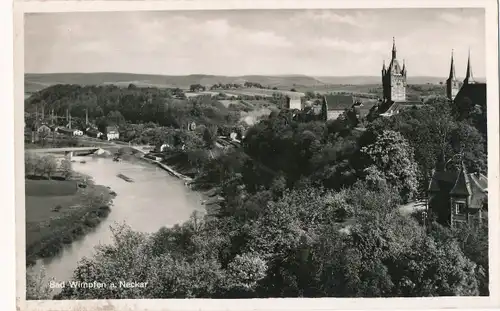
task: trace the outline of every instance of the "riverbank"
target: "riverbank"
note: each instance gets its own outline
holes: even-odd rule
[[[115,195],[113,191],[106,186],[94,184],[91,177],[74,171],[72,178],[67,180],[25,179],[26,215],[26,265],[30,266],[35,264],[38,259],[52,258],[61,252],[65,246],[81,238],[98,226],[110,213],[113,199]]]
[[[143,156],[139,158],[149,163],[157,166],[163,169],[169,173],[171,175],[184,181],[186,185],[189,185],[193,180],[192,178],[181,173],[177,171],[172,167],[165,164],[160,161],[154,160],[144,156]]]

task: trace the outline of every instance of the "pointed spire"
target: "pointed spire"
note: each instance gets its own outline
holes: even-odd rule
[[[455,70],[454,59],[454,51],[452,48],[451,57],[451,61],[449,77],[450,80],[455,80],[456,78]]]
[[[386,60],[383,60],[383,64],[382,71],[383,72],[386,70],[385,61]]]
[[[396,50],[395,37],[393,37],[393,41],[392,54],[392,59],[395,59],[396,57]]]
[[[472,192],[471,193],[471,189],[469,177],[465,166],[463,161],[461,161],[461,163],[458,176],[454,186],[450,193],[451,195],[462,196],[470,196]]]
[[[472,72],[470,58],[470,49],[469,47],[468,58],[466,73],[466,76],[464,80],[464,84],[470,84],[475,82],[473,77]]]
[[[403,60],[402,74],[405,74],[406,70],[405,59],[403,59]]]

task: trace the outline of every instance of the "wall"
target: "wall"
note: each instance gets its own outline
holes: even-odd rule
[[[344,111],[342,110],[329,110],[331,111],[327,111],[327,120],[334,120],[338,118]]]

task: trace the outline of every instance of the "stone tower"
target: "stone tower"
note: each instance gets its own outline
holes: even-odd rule
[[[454,100],[460,88],[459,82],[456,77],[455,72],[455,68],[453,55],[453,51],[452,50],[451,60],[450,71],[448,79],[446,81],[446,95],[449,100]]]
[[[386,102],[405,102],[406,99],[407,74],[404,60],[402,68],[397,58],[397,54],[395,40],[393,37],[393,44],[391,61],[387,69],[384,62],[382,70],[383,100]]]
[[[474,84],[475,82],[474,78],[473,78],[471,66],[470,57],[470,50],[469,48],[468,59],[466,72],[466,76],[463,82],[464,86],[466,84]]]

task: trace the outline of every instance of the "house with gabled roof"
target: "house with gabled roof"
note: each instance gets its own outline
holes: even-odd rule
[[[444,225],[449,225],[454,228],[466,225],[470,225],[476,227],[480,226],[487,215],[488,181],[487,177],[480,173],[468,173],[463,162],[458,170],[448,170],[440,169],[434,171],[428,189],[428,201],[429,211],[435,216],[437,221]]]
[[[341,94],[328,94],[323,97],[323,109],[326,110],[326,120],[334,120],[338,118],[341,114],[353,107],[355,103],[355,99],[353,95]]]
[[[107,126],[105,130],[106,132],[106,137],[108,141],[111,140],[119,139],[119,132],[117,127],[115,126]]]

